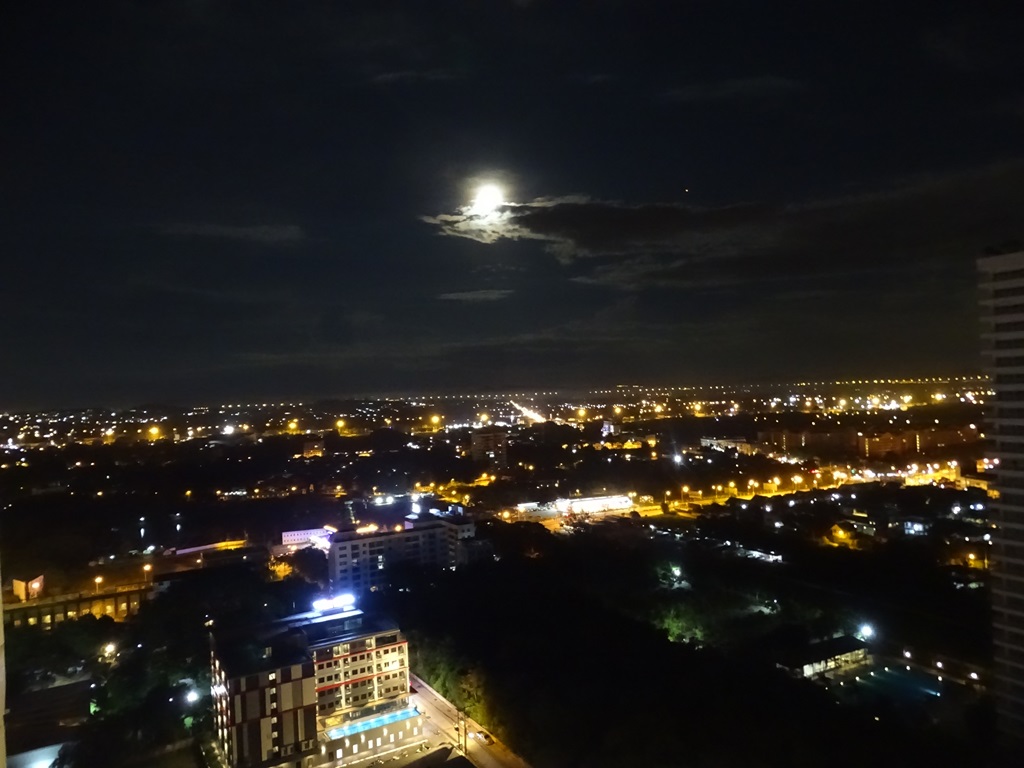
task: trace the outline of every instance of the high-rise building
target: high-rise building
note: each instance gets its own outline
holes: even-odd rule
[[[464,517],[436,517],[432,515],[408,521],[398,530],[343,531],[332,535],[328,563],[331,585],[334,592],[360,594],[385,586],[392,575],[388,569],[400,563],[429,568],[453,568],[471,559],[470,549],[475,535],[475,523]]]
[[[6,740],[5,725],[6,703],[5,699],[6,691],[6,670],[4,627],[4,621],[0,618],[0,767],[6,766]],[[3,609],[2,588],[0,588],[0,616],[2,618]],[[2,585],[2,577],[0,577],[0,585]]]
[[[1024,251],[982,258],[979,262],[983,354],[995,394],[990,403],[988,432],[997,460],[994,486],[1000,493],[999,499],[992,503],[993,521],[998,527],[993,536],[992,571],[992,606],[994,651],[993,690],[1000,732],[1020,738],[1024,736]]]
[[[492,467],[501,469],[507,467],[508,463],[507,453],[508,447],[508,432],[503,428],[492,426],[474,430],[471,434],[471,458],[476,461],[485,463]]]
[[[408,644],[398,627],[390,622],[371,617],[356,609],[350,595],[317,603],[314,610],[261,626],[214,631],[211,640],[211,674],[216,741],[227,766],[253,768],[303,768],[359,762],[424,740],[422,716],[410,702]]]

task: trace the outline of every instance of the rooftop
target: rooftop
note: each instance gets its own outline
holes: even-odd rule
[[[348,642],[363,637],[389,631],[399,632],[397,624],[381,617],[368,616],[358,609],[324,612],[310,611],[253,627],[236,627],[213,631],[214,651],[228,677],[233,678],[312,661],[312,649]]]
[[[852,635],[843,635],[825,640],[804,645],[786,650],[778,659],[780,664],[787,668],[792,669],[808,664],[832,658],[859,650],[867,648],[867,644]]]

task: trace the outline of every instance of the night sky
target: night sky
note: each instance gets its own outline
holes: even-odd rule
[[[383,392],[455,392],[646,383],[674,384],[968,373],[977,370],[975,259],[987,247],[1024,237],[1024,33],[1011,4],[911,2],[499,2],[122,2],[9,3],[0,26],[2,87],[0,182],[2,349],[0,408],[102,404],[232,402]],[[479,185],[499,185],[505,203],[491,211],[472,205]]]

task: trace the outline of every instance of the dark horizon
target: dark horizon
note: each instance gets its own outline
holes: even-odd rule
[[[247,397],[235,392],[218,399],[192,399],[182,396],[115,401],[54,404],[42,404],[20,408],[0,408],[0,412],[15,414],[52,411],[109,410],[120,412],[150,408],[166,408],[213,407],[231,404],[251,406],[283,404],[310,405],[342,401],[368,401],[381,399],[452,398],[496,398],[505,395],[524,395],[550,396],[555,394],[576,397],[618,388],[698,390],[717,388],[731,390],[769,391],[801,386],[825,388],[846,383],[862,382],[858,387],[869,385],[873,381],[907,381],[922,382],[911,386],[921,386],[929,380],[944,382],[984,376],[980,371],[962,371],[948,374],[897,375],[885,374],[838,377],[833,379],[753,380],[711,380],[703,382],[650,382],[634,381],[597,384],[593,386],[574,385],[539,387],[524,385],[504,387],[482,387],[476,390],[462,389],[418,389],[365,390],[348,393],[310,393],[279,397]]]
[[[511,1],[287,7],[255,1],[238,10],[224,3],[18,6],[0,32],[0,56],[14,76],[4,84],[7,149],[0,172],[6,376],[0,378],[0,408],[19,410],[87,403],[294,399],[299,393],[414,392],[608,387],[617,382],[801,381],[979,370],[975,259],[987,249],[1024,238],[1024,95],[1018,31],[995,11],[914,1],[874,14],[857,3],[778,9],[751,2],[571,4]]]

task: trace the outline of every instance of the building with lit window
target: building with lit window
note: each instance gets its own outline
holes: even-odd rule
[[[396,625],[370,616],[355,608],[350,595],[338,599],[318,602],[315,610],[257,627],[215,631],[211,638],[211,667],[214,722],[218,747],[227,766],[254,768],[307,768],[323,765],[346,765],[424,741],[422,716],[409,701],[408,643]]]
[[[992,690],[995,699],[999,731],[1020,738],[1024,733],[1024,252],[984,257],[979,261],[982,326],[982,349],[995,394],[990,404],[988,431],[998,463],[993,486],[999,493],[999,499],[992,502],[992,520],[996,524],[991,557],[994,658]]]
[[[470,448],[471,458],[475,461],[484,463],[495,468],[507,468],[508,432],[504,429],[497,427],[485,427],[472,431],[471,436],[471,443]]]
[[[332,588],[335,592],[359,594],[386,586],[390,577],[389,568],[400,563],[428,568],[453,568],[472,559],[474,547],[475,523],[464,517],[438,517],[430,515],[419,517],[410,516],[397,530],[379,529],[375,526],[332,534],[329,556],[329,574]]]

